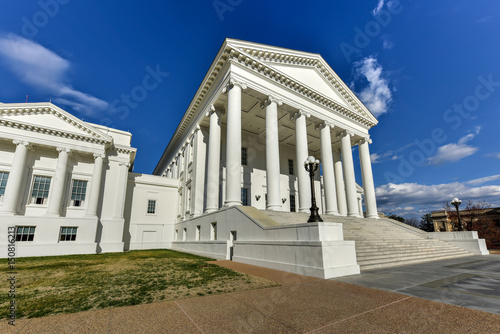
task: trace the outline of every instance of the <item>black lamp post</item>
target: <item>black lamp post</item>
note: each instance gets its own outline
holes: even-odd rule
[[[311,209],[310,207],[311,214],[307,222],[323,222],[322,218],[319,216],[318,209],[316,205],[315,191],[314,182],[315,171],[319,168],[319,160],[316,160],[313,156],[309,156],[305,162],[304,160],[304,166],[307,172],[309,172],[311,187]]]
[[[458,224],[458,231],[464,231],[463,225],[460,219],[459,210],[459,205],[461,204],[461,200],[457,199],[459,198],[454,198],[451,202],[451,204],[455,206],[457,212]]]

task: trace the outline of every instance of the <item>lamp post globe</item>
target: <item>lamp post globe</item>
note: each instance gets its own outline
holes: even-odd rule
[[[455,206],[457,212],[458,226],[458,231],[464,231],[463,225],[460,218],[459,209],[459,205],[460,205],[462,201],[459,199],[455,197],[451,202],[451,204]]]
[[[318,212],[318,208],[316,204],[314,181],[315,173],[319,166],[320,161],[316,159],[312,156],[309,156],[304,162],[304,166],[307,172],[309,172],[311,188],[311,209],[310,207],[311,214],[307,222],[321,222],[323,221]]]

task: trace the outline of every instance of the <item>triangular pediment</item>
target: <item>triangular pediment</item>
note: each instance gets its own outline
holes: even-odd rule
[[[111,142],[112,138],[60,108],[50,103],[26,103],[22,104],[14,104],[0,105],[0,125],[9,126],[47,134],[51,134],[89,141]]]
[[[295,66],[287,64],[267,63],[272,67],[294,78],[299,81],[304,85],[321,93],[331,98],[342,105],[348,108],[348,104],[346,102],[330,83],[313,67],[301,66]]]
[[[243,54],[251,59],[264,65],[285,76],[290,80],[306,87],[306,92],[313,91],[321,99],[326,98],[331,100],[342,109],[347,109],[354,119],[363,119],[370,127],[378,123],[377,119],[374,116],[333,70],[319,54],[311,53],[278,47],[232,39],[226,39],[227,45],[230,49],[237,51],[233,56],[240,58],[239,54]]]

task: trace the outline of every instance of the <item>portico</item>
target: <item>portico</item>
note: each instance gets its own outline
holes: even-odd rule
[[[190,193],[192,206],[177,214],[181,220],[235,205],[247,205],[266,210],[309,212],[311,198],[308,174],[303,167],[303,162],[310,154],[321,160],[321,172],[317,176],[317,197],[323,199],[319,206],[323,214],[357,217],[362,217],[365,211],[370,218],[378,218],[369,151],[370,138],[368,130],[378,122],[319,55],[295,51],[228,39],[220,51],[176,133],[169,144],[154,173],[179,178],[179,170],[187,170],[182,179],[186,185],[195,173],[203,172],[205,184]],[[352,148],[358,145],[361,167],[365,210],[360,209]],[[194,165],[191,157],[183,158],[182,149],[191,138],[189,127],[200,127],[199,135],[202,139],[192,153],[199,163]]]

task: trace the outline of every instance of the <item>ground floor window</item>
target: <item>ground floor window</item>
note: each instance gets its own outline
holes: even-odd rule
[[[35,227],[31,226],[18,226],[16,230],[16,241],[34,241]]]
[[[217,224],[216,222],[212,222],[211,225],[211,240],[217,240]]]
[[[156,200],[148,200],[148,204],[147,211],[148,214],[155,214],[156,204]]]
[[[60,241],[74,241],[76,240],[77,228],[78,227],[61,227],[60,237]]]
[[[296,207],[295,203],[296,205],[295,195],[290,195],[290,212],[296,212]]]
[[[248,206],[248,189],[246,188],[241,188],[241,201],[243,206]]]

